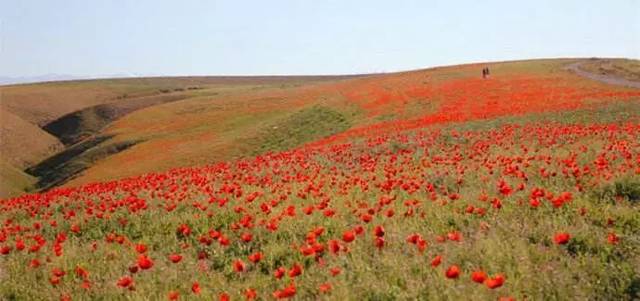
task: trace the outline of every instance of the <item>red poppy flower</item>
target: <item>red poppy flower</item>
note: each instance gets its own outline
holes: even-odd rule
[[[554,238],[555,243],[560,245],[567,244],[569,241],[571,237],[569,233],[564,232],[560,232],[555,235]]]
[[[230,301],[230,296],[226,293],[224,292],[219,294],[219,301]]]
[[[145,255],[139,255],[137,262],[137,264],[141,269],[146,270],[152,268],[154,264],[152,260],[148,257]]]
[[[256,263],[260,262],[263,258],[263,254],[261,252],[257,252],[248,256],[248,258],[252,263]]]
[[[121,287],[126,288],[130,287],[134,282],[133,278],[129,276],[123,276],[117,281],[117,285]]]
[[[504,276],[501,274],[499,274],[494,277],[487,279],[486,278],[485,285],[491,289],[494,289],[502,286],[505,280]]]
[[[184,257],[178,254],[172,254],[170,255],[169,256],[169,260],[173,263],[179,263],[182,259]]]
[[[349,243],[353,241],[354,241],[356,236],[354,232],[348,230],[343,233],[343,241]]]
[[[286,269],[283,267],[278,267],[274,272],[274,277],[278,279],[282,278],[286,272]]]
[[[374,235],[377,237],[383,237],[385,234],[385,230],[383,226],[379,225],[374,228]]]
[[[289,277],[295,277],[301,275],[303,271],[303,269],[301,265],[297,263],[295,263],[291,269],[289,271]]]
[[[442,256],[438,255],[436,257],[435,256],[431,262],[431,266],[433,267],[436,267],[440,265],[442,261]]]
[[[487,274],[484,272],[480,270],[479,270],[472,272],[471,278],[473,279],[471,280],[477,283],[484,283],[484,282],[487,278]]]
[[[454,265],[452,265],[446,270],[445,275],[447,278],[452,279],[458,278],[460,274],[460,269],[458,266]]]
[[[330,272],[332,276],[336,276],[340,274],[341,273],[341,269],[338,267],[334,267],[330,269]]]
[[[147,250],[147,249],[146,245],[142,244],[138,244],[135,246],[136,252],[137,252],[141,254],[145,253]]]
[[[191,289],[193,293],[197,295],[201,293],[201,288],[198,282],[194,282],[192,285]]]
[[[244,262],[242,260],[238,259],[236,260],[235,260],[233,264],[234,270],[236,272],[243,272],[245,270],[246,266]]]
[[[323,283],[318,286],[320,293],[327,293],[331,291],[332,287],[330,283]]]

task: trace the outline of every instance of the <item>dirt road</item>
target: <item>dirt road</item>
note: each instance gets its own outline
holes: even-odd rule
[[[640,82],[636,81],[633,81],[625,79],[610,75],[602,74],[591,73],[580,69],[581,62],[577,62],[567,66],[565,69],[573,72],[581,76],[594,80],[613,85],[618,85],[636,88],[640,89]]]

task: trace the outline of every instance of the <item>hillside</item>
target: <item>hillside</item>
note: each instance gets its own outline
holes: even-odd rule
[[[542,300],[597,299],[632,300],[640,298],[640,91],[631,85],[634,61],[565,59],[486,63],[435,68],[397,73],[350,77],[214,84],[135,96],[135,101],[96,102],[46,122],[63,149],[26,168],[36,178],[3,163],[2,170],[13,192],[41,187],[48,190],[0,200],[0,299],[106,299],[111,300],[184,299],[417,300]],[[36,118],[14,108],[12,112],[33,135]],[[479,71],[489,65],[491,77],[482,79]]]
[[[88,80],[0,86],[0,152],[4,161],[15,169],[24,170],[64,151],[65,146],[69,149],[72,145],[99,134],[105,126],[131,112],[156,105],[199,96],[215,95],[222,91],[237,89],[241,91],[259,88],[265,86],[301,85],[306,83],[346,77],[301,76],[297,77],[276,76],[266,77],[199,77],[120,79]],[[11,187],[5,187],[12,179],[2,180],[1,196],[9,196],[2,191],[21,191]],[[37,185],[33,189],[43,188]]]
[[[64,184],[71,186],[165,170],[175,167],[198,165],[287,149],[309,142],[326,143],[318,139],[330,136],[336,141],[366,134],[362,131],[374,127],[377,131],[417,128],[451,122],[492,118],[507,115],[552,111],[590,106],[613,99],[625,99],[638,94],[633,87],[613,86],[576,74],[576,65],[590,73],[599,68],[602,77],[608,74],[627,80],[635,67],[632,60],[538,60],[443,67],[399,73],[340,77],[204,77],[95,80],[6,86],[0,88],[2,121],[0,134],[3,160],[15,169],[22,170],[39,179],[29,190],[45,189]],[[477,75],[479,66],[489,65],[493,72],[492,77],[484,81]],[[314,110],[329,117],[329,121],[313,120]],[[3,187],[2,191],[25,191],[14,187]],[[3,186],[16,180],[8,178]]]
[[[114,122],[104,129],[101,134],[112,136],[111,143],[137,143],[127,150],[98,161],[67,184],[71,186],[97,181],[166,170],[173,167],[199,165],[253,155],[269,150],[285,150],[297,145],[278,141],[280,135],[292,136],[291,129],[298,127],[292,119],[310,109],[319,107],[344,121],[339,129],[307,128],[295,139],[299,143],[306,143],[341,132],[332,139],[341,140],[353,136],[361,136],[365,130],[375,126],[377,131],[393,131],[398,128],[416,128],[450,122],[493,118],[507,115],[557,111],[637,96],[637,90],[603,84],[577,76],[564,68],[571,60],[551,60],[498,63],[491,63],[492,78],[483,81],[478,74],[479,65],[456,66],[382,75],[288,87],[267,87],[250,91],[218,91],[219,95],[195,97],[137,111]]]

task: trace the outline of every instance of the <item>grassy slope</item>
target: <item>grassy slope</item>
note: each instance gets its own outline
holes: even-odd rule
[[[176,100],[213,94],[230,89],[251,89],[265,85],[280,87],[303,85],[308,82],[322,81],[336,77],[308,76],[310,77],[194,77],[172,78],[117,79],[59,82],[4,86],[0,87],[0,152],[4,157],[6,165],[12,169],[23,170],[63,150],[61,142],[69,146],[91,135],[97,134],[112,121],[136,110]],[[17,181],[4,177],[15,173],[5,173],[1,179],[0,189],[20,193],[23,189],[10,186]],[[84,168],[91,165],[94,160],[78,159],[74,165]],[[108,150],[114,145],[101,145]],[[94,150],[94,153],[104,153],[104,150]],[[120,145],[124,142],[113,142]]]
[[[454,101],[464,100],[457,109],[461,111],[469,111],[486,106],[501,106],[490,102],[493,96],[526,93],[534,101],[536,91],[548,89],[571,89],[572,93],[596,91],[628,91],[628,89],[608,86],[572,75],[561,68],[575,60],[533,60],[490,64],[493,75],[491,81],[479,80],[478,71],[483,65],[464,65],[373,76],[294,87],[262,87],[247,91],[227,91],[214,96],[206,96],[179,101],[138,111],[117,121],[106,129],[105,133],[115,136],[115,140],[134,140],[142,142],[120,153],[100,161],[70,182],[68,186],[168,169],[177,166],[193,166],[255,154],[256,137],[268,132],[281,132],[273,127],[286,121],[290,114],[318,104],[342,114],[352,129],[391,120],[416,120],[448,110]],[[527,102],[520,104],[522,110],[542,111],[562,109],[564,102],[559,98],[557,107],[531,107]],[[462,95],[460,91],[471,84],[473,95]],[[288,148],[306,141],[308,137],[302,137],[295,143],[287,143]],[[508,114],[513,110],[506,108],[495,115]],[[527,83],[530,78],[539,79],[540,83]],[[512,99],[499,99],[503,102],[512,102]],[[539,97],[554,97],[552,93]],[[278,135],[289,135],[285,131]]]
[[[0,198],[7,198],[13,196],[19,195],[32,188],[36,181],[34,177],[16,168],[12,165],[6,162],[5,159],[0,157],[0,181],[3,183],[0,186]]]
[[[284,148],[335,131],[329,124],[357,127],[397,118],[409,120],[436,112],[465,118],[426,124],[445,131],[431,139],[433,132],[405,132],[373,146],[357,136],[344,136],[355,145],[340,153],[326,152],[255,168],[231,164],[229,172],[193,169],[151,177],[148,186],[146,180],[100,196],[85,191],[70,198],[61,197],[33,220],[20,209],[5,211],[20,224],[30,226],[37,218],[44,226],[42,232],[49,241],[76,222],[82,231],[69,235],[62,255],[35,269],[26,266],[30,259],[51,254],[53,248],[43,248],[41,254],[13,251],[4,262],[5,279],[0,276],[0,294],[5,298],[44,299],[66,294],[82,299],[165,299],[169,291],[179,291],[182,297],[207,300],[226,290],[237,300],[248,287],[256,289],[260,297],[270,298],[272,292],[287,285],[292,279],[275,280],[272,272],[279,266],[291,267],[296,261],[304,265],[304,273],[295,280],[298,299],[359,300],[430,299],[439,300],[495,300],[504,295],[523,300],[611,299],[620,300],[640,298],[639,182],[638,171],[640,104],[637,97],[625,102],[614,98],[586,97],[582,107],[572,107],[572,98],[560,93],[534,94],[541,87],[571,91],[632,91],[586,81],[563,73],[557,61],[512,63],[492,66],[495,81],[475,81],[478,65],[415,72],[287,89],[264,87],[251,91],[237,90],[151,107],[122,118],[105,131],[120,141],[142,138],[147,141],[98,162],[82,176],[116,177],[131,168],[135,172],[192,163],[190,157],[205,161],[262,151],[259,147]],[[317,241],[341,240],[343,231],[352,229],[361,224],[366,230],[336,256],[325,249],[322,265],[297,250],[309,240],[307,232],[322,225],[326,231]],[[147,244],[154,268],[134,274],[135,290],[118,289],[116,283],[136,261],[135,243]],[[469,280],[471,272],[478,269],[507,276],[504,286],[493,290]],[[427,77],[439,91],[432,99],[416,92],[417,97],[388,97],[402,87],[414,88]],[[220,230],[233,241],[227,248],[214,241],[209,247],[200,241],[213,229]],[[87,217],[83,207],[106,200],[109,218]],[[327,200],[337,214],[329,219],[318,209],[306,216],[301,209]],[[91,290],[82,289],[73,269],[79,265],[90,270]],[[377,251],[373,245],[373,226],[385,225],[385,247]],[[531,191],[537,186],[549,191],[538,208],[530,206]],[[428,242],[423,254],[406,239],[412,233],[420,233]],[[60,286],[47,283],[53,267],[68,271]],[[572,200],[556,209],[549,201],[563,192],[572,192]],[[590,125],[610,122],[637,125],[622,131],[620,125],[590,132]],[[455,280],[444,277],[445,268],[455,264],[461,267],[462,275]],[[281,215],[277,232],[269,233],[261,222]],[[545,87],[517,77],[525,73],[554,83]],[[567,245],[555,245],[553,234],[565,231],[572,235]],[[290,194],[267,215],[260,205]],[[515,115],[505,115],[505,98],[494,98],[493,90],[506,94]],[[229,199],[225,208],[214,203],[204,188],[214,188],[215,197]],[[244,273],[233,272],[232,261],[242,258],[249,266]],[[175,234],[175,229],[185,222],[194,232],[187,238]],[[263,251],[266,257],[258,264],[247,263],[248,254]],[[498,191],[499,179],[505,179],[514,190],[509,196]],[[221,187],[238,182],[244,194],[225,193]],[[124,244],[104,242],[108,232],[124,236]],[[180,264],[170,263],[166,257],[174,252],[186,256]],[[197,280],[204,289],[200,296],[191,295],[191,284]],[[246,231],[254,234],[252,243],[241,243],[239,236]],[[328,281],[333,288],[325,295],[319,293],[318,286]],[[448,114],[450,99],[465,110]],[[238,225],[249,214],[255,226],[244,228]],[[596,163],[603,153],[609,165],[600,171]],[[446,237],[454,230],[463,234],[460,243]],[[443,255],[442,265],[433,268],[430,261],[437,255]],[[246,197],[256,190],[265,193],[251,203]],[[386,195],[397,196],[397,200],[378,208]],[[541,127],[522,128],[503,125],[532,123]],[[364,212],[374,212],[371,223],[361,221]],[[487,118],[472,113],[488,105]],[[607,242],[612,232],[620,236],[617,245]],[[330,267],[341,267],[342,274],[330,277]],[[387,192],[380,187],[394,180],[397,185]],[[73,209],[79,216],[67,220],[63,216]],[[285,214],[287,206],[294,206],[295,218]],[[517,78],[503,86],[501,75]],[[142,199],[145,209],[131,213],[140,203],[136,198]],[[549,106],[526,101],[529,93],[535,99]],[[263,185],[259,180],[269,179],[279,186]],[[426,183],[435,184],[435,192],[427,192]],[[561,125],[579,123],[573,131]],[[198,259],[198,252],[205,250],[207,259]],[[396,210],[393,217],[384,216],[388,209]],[[408,191],[416,181],[421,189]],[[56,228],[47,226],[53,219],[59,224]],[[455,85],[457,79],[465,79],[464,86]],[[276,127],[284,130],[275,134],[268,131]],[[87,252],[96,241],[96,251]],[[471,205],[475,213],[465,213]],[[295,131],[300,126],[310,131]],[[453,200],[453,191],[461,197]],[[388,129],[378,128],[380,135]]]
[[[191,171],[158,183],[157,190],[136,192],[136,197],[146,200],[145,209],[132,214],[126,206],[120,206],[110,213],[110,219],[84,218],[82,207],[92,202],[56,202],[49,208],[58,224],[57,228],[46,227],[43,233],[50,240],[73,223],[79,223],[82,232],[68,236],[62,257],[51,256],[52,262],[36,269],[26,266],[30,259],[44,255],[14,251],[6,257],[4,268],[8,276],[0,283],[0,294],[8,299],[13,297],[37,300],[65,294],[82,299],[138,300],[166,298],[169,291],[179,291],[182,298],[207,300],[225,291],[235,299],[243,299],[242,293],[248,288],[256,289],[261,298],[270,299],[272,292],[289,284],[292,278],[276,280],[272,273],[278,266],[291,267],[296,261],[304,265],[304,273],[295,279],[298,299],[363,300],[425,299],[430,300],[495,300],[502,296],[512,296],[519,300],[609,299],[624,300],[640,296],[638,229],[640,222],[637,193],[615,201],[597,194],[609,190],[622,191],[615,186],[633,187],[617,180],[620,175],[633,175],[633,170],[620,171],[623,159],[611,160],[610,171],[617,174],[613,188],[580,192],[575,189],[576,179],[562,176],[563,160],[574,154],[581,165],[587,166],[610,145],[626,145],[633,154],[640,152],[637,136],[601,134],[583,136],[584,131],[547,136],[547,131],[500,130],[505,123],[521,120],[513,117],[448,125],[446,131],[425,145],[418,142],[431,134],[413,136],[372,146],[360,141],[343,153],[311,156],[301,164],[292,163],[249,170],[231,167],[245,193],[241,196],[219,192],[226,173],[194,172],[216,188],[216,198],[229,198],[226,207],[206,203],[210,198],[191,182]],[[638,103],[623,103],[600,109],[584,109],[571,112],[531,114],[526,121],[563,124],[593,121],[594,117],[603,122],[639,122]],[[325,249],[323,266],[291,245],[303,246],[311,230],[321,226],[326,230],[317,240],[325,245],[328,239],[341,240],[342,232],[362,224],[365,232],[336,255]],[[131,291],[115,286],[118,278],[130,274],[127,268],[136,264],[136,243],[145,244],[155,265],[150,269],[133,274],[136,289]],[[533,187],[541,187],[557,195],[564,191],[573,192],[573,200],[560,208],[553,208],[545,197],[538,209],[529,206],[528,197]],[[424,188],[412,193],[398,187],[385,194],[378,187],[387,177],[408,182],[425,181],[436,185],[435,200]],[[491,276],[501,273],[507,278],[504,286],[493,290],[471,281],[470,273],[481,268]],[[309,179],[286,181],[274,191],[255,183],[243,183],[246,174],[260,178],[267,173],[277,182],[285,176],[310,175]],[[288,206],[296,206],[296,217],[283,216],[278,231],[270,233],[257,221],[273,218]],[[208,237],[209,229],[218,229],[232,240],[230,247],[223,247],[215,240],[209,247],[199,242],[200,236]],[[306,216],[301,209],[330,198],[329,208],[336,210],[334,218],[326,218],[319,209]],[[268,216],[261,212],[260,205],[288,191],[294,192]],[[495,184],[504,177],[514,189],[521,182],[527,189],[505,196],[500,194]],[[377,251],[373,245],[373,228],[377,224],[385,227],[385,248]],[[82,289],[73,269],[79,265],[89,270],[90,290]],[[419,233],[428,242],[424,253],[405,241],[411,233]],[[47,282],[54,267],[68,271],[60,285],[54,286]],[[552,234],[567,230],[572,238],[567,245],[554,245]],[[452,264],[460,266],[463,274],[456,280],[445,278],[444,271]],[[230,230],[246,214],[255,216],[253,227]],[[193,233],[184,239],[174,233],[182,223],[190,225]],[[445,239],[439,243],[436,238],[458,230],[462,236],[461,242]],[[248,269],[242,273],[233,272],[232,262],[237,259],[245,260]],[[258,250],[266,255],[259,264],[248,263],[247,256]],[[124,236],[124,244],[104,242],[108,232]],[[527,181],[505,173],[511,166],[528,174]],[[361,222],[360,217],[370,208],[375,209],[372,223]],[[608,233],[616,233],[622,238],[616,246],[606,243]],[[185,256],[179,264],[170,263],[166,257],[174,252]],[[538,174],[541,167],[558,172],[558,176],[546,178]],[[388,194],[398,198],[378,211],[377,206]],[[244,200],[253,190],[266,193],[251,203]],[[33,221],[16,209],[17,222],[30,225]],[[196,281],[203,287],[200,297],[191,294],[191,284]],[[484,214],[464,213],[468,205],[487,210]],[[332,285],[330,293],[320,294],[317,286],[326,282]],[[241,243],[239,234],[253,233],[253,242]],[[62,218],[72,207],[80,215],[70,220]],[[461,199],[450,202],[445,191],[460,193]],[[443,255],[441,266],[432,267],[430,263],[436,255]],[[494,208],[490,202],[494,197],[502,200],[501,209]],[[451,164],[456,153],[480,156],[461,156],[462,162]],[[450,134],[470,129],[474,135],[454,136]],[[119,202],[125,192],[116,190],[112,199]],[[342,272],[333,278],[329,269],[338,266]],[[492,162],[495,172],[490,172],[481,162]],[[86,192],[76,198],[101,199]],[[198,251],[207,251],[207,259],[198,260]],[[171,213],[164,210],[170,203],[178,205]],[[196,208],[195,203],[206,204],[206,211]],[[384,216],[391,208],[396,212],[392,218]],[[367,158],[375,158],[373,168],[369,168]],[[594,175],[587,175],[582,180],[586,185]],[[488,194],[489,201],[478,200],[482,194]],[[317,188],[304,192],[312,181]],[[337,185],[317,185],[335,180]],[[95,240],[96,251],[88,251]],[[628,183],[640,183],[637,176]],[[545,163],[546,154],[553,159]],[[406,205],[416,199],[417,205]],[[521,162],[516,158],[529,157]]]
[[[72,158],[64,164],[83,167],[63,170],[73,171],[84,170],[82,175],[62,173],[61,178],[75,178],[67,185],[73,185],[163,170],[178,166],[189,166],[252,155],[260,152],[263,135],[285,136],[291,134],[277,126],[293,122],[290,116],[317,105],[339,114],[349,126],[340,126],[340,131],[350,128],[358,135],[357,130],[364,126],[398,120],[418,121],[454,108],[466,113],[487,106],[501,106],[493,100],[499,95],[524,93],[533,94],[539,90],[569,88],[578,91],[604,90],[626,91],[622,88],[605,86],[567,74],[562,67],[575,60],[533,60],[490,64],[493,75],[491,81],[479,80],[478,71],[483,65],[476,64],[446,67],[349,79],[313,78],[168,78],[83,81],[2,87],[3,99],[2,108],[13,111],[24,119],[39,124],[47,124],[46,128],[70,145],[92,134],[102,134],[115,137],[92,152],[102,154],[91,160]],[[310,123],[309,131],[302,131],[281,146],[262,148],[276,150],[294,146],[332,134],[320,121]],[[3,147],[11,146],[12,150],[4,153],[21,156],[25,147],[16,142],[4,143]],[[134,142],[138,143],[118,154],[103,150]],[[458,116],[452,111],[453,118],[491,118],[497,116]],[[44,135],[36,129],[24,137]],[[469,96],[459,92],[468,86],[472,87]],[[41,160],[53,154],[50,147],[48,152],[39,156]],[[533,112],[555,109],[550,108],[533,108]],[[77,124],[71,131],[64,127],[69,124]],[[522,111],[527,111],[528,103],[522,103]],[[513,111],[509,108],[498,115]],[[541,82],[526,82],[533,78]],[[62,117],[58,123],[50,121]],[[199,90],[186,90],[197,86]],[[513,102],[511,98],[500,102]]]

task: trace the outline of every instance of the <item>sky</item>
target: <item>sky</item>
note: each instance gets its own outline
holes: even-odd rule
[[[49,74],[63,74],[85,76],[103,76],[127,74],[146,75],[253,75],[346,74],[395,71],[464,63],[520,59],[562,57],[615,57],[640,58],[640,0],[544,0],[532,1],[494,0],[444,1],[307,0],[203,1],[125,0],[0,0],[0,77],[25,77]]]

